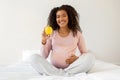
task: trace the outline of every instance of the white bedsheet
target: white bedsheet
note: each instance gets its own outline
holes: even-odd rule
[[[39,76],[39,74],[27,63],[22,62],[12,65],[4,67],[1,67],[0,70],[0,80],[28,80],[28,78],[33,78],[31,77]]]
[[[25,62],[20,62],[13,65],[11,65],[4,67],[0,67],[0,80],[120,80],[120,66],[115,65],[108,63],[98,60],[96,60],[95,66],[92,68],[88,74],[84,73],[80,73],[76,75],[71,77],[55,76],[45,76],[45,75],[43,76],[39,75],[31,66],[29,63]]]
[[[94,67],[91,69],[88,75],[88,76],[93,77],[99,78],[101,80],[120,80],[120,66],[115,65],[111,63],[109,63],[97,60]],[[96,80],[97,80],[97,79],[96,78]]]

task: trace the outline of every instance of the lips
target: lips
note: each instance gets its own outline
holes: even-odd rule
[[[58,23],[61,25],[64,25],[65,23],[65,21],[63,21]]]

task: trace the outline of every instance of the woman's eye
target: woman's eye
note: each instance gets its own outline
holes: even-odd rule
[[[59,16],[55,17],[58,18],[59,18]]]
[[[63,17],[66,17],[66,15],[63,15]]]

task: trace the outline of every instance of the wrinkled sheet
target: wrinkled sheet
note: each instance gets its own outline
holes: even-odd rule
[[[15,64],[3,67],[0,67],[0,80],[120,80],[120,66],[115,65],[110,63],[107,63],[102,61],[96,60],[95,66],[88,72],[90,73],[80,73],[76,75],[71,77],[57,76],[51,76],[41,75],[34,70],[29,63],[25,62],[22,61]]]

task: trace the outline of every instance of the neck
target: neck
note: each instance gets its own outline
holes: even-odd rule
[[[70,29],[66,28],[61,28],[57,31],[60,33],[69,33],[70,31]]]

